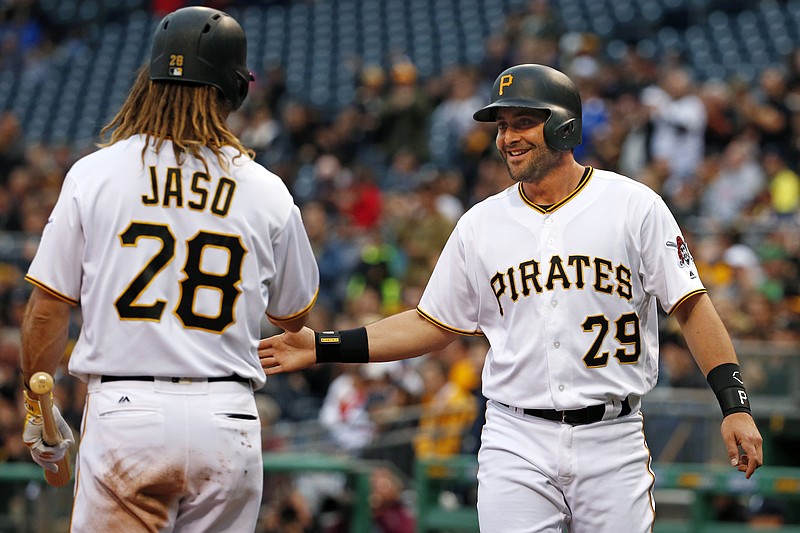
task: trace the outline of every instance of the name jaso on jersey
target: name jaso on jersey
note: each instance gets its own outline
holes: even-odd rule
[[[209,175],[203,172],[195,171],[192,176],[187,199],[185,206],[193,210],[203,211],[207,209],[215,215],[224,217],[228,214],[236,187],[236,182],[227,177],[221,177],[214,183]],[[184,186],[181,167],[169,167],[163,177],[159,175],[155,166],[149,167],[151,189],[147,194],[143,194],[141,198],[145,205],[184,208]]]

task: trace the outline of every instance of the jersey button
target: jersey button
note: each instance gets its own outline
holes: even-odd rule
[[[551,306],[554,308],[557,307],[558,303],[556,300],[552,300],[551,302]]]
[[[565,388],[563,384],[558,386],[558,390],[563,392]]]
[[[556,341],[557,342],[553,342],[555,343],[553,344],[556,349],[559,349],[560,347],[560,342]]]
[[[554,243],[554,239],[553,238],[549,238],[547,241],[547,244],[552,245]]]

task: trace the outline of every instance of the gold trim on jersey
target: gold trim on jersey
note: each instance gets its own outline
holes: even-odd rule
[[[522,181],[518,185],[518,191],[521,198],[527,205],[542,214],[554,212],[577,195],[588,183],[594,171],[593,167],[587,166],[583,175],[577,187],[570,194],[560,201],[545,208],[538,205],[528,198],[524,190]]]
[[[283,321],[292,320],[299,317],[309,313],[312,308],[315,304],[319,293],[319,288],[315,292],[311,301],[307,306],[300,311],[294,314],[290,315],[286,317],[278,317],[274,315],[267,313],[267,316],[271,319],[278,321]]]
[[[652,481],[648,490],[648,498],[652,515],[652,520],[650,530],[652,533],[656,518],[655,503],[653,493],[656,481],[656,476],[652,469],[652,457],[651,452],[647,443],[644,427],[644,414],[640,409],[639,414],[641,418],[642,425],[640,427],[640,433],[642,434],[644,447],[646,451],[647,455],[646,468],[647,472],[650,476]]]
[[[667,313],[668,315],[672,315],[677,308],[690,298],[695,295],[704,293],[708,293],[706,288],[701,288],[703,289],[698,289],[687,294],[680,299]]]
[[[78,301],[63,294],[49,287],[43,283],[37,280],[29,275],[25,275],[24,279],[32,284],[36,286],[53,296],[74,306],[78,306]]]
[[[468,336],[484,336],[483,332],[478,330],[470,331],[457,328],[447,325],[436,319],[418,307],[416,309],[417,313],[425,319],[437,326],[448,331],[458,334]]]

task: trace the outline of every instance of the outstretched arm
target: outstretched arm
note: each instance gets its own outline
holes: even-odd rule
[[[674,313],[690,350],[703,374],[708,377],[712,371],[719,372],[721,365],[738,365],[733,345],[729,336],[708,295],[701,294],[691,298],[682,304]],[[722,437],[727,449],[731,464],[750,477],[757,468],[763,464],[762,438],[749,411],[749,403],[747,412],[733,412],[724,416],[721,426]],[[740,445],[744,453],[740,457],[739,450]],[[740,389],[744,394],[744,385]]]
[[[423,318],[413,309],[386,318],[366,326],[369,349],[369,362],[376,362],[406,359],[442,349],[452,342],[459,335],[443,329]],[[260,341],[258,351],[262,365],[267,375],[300,370],[317,363],[314,332],[307,327],[296,333],[287,332]]]

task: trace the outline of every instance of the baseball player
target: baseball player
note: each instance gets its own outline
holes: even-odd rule
[[[564,74],[547,66],[527,64],[506,69],[493,84],[491,103],[473,114],[477,121],[497,123],[496,146],[516,184],[478,204],[463,215],[444,248],[416,310],[411,310],[353,330],[315,333],[309,329],[262,340],[258,350],[267,374],[296,370],[320,361],[364,362],[403,359],[441,349],[460,335],[485,335],[490,344],[482,376],[483,391],[488,401],[478,460],[478,506],[480,529],[485,532],[648,532],[654,526],[653,475],[640,412],[640,398],[654,387],[657,377],[657,305],[677,319],[696,360],[718,398],[724,415],[721,431],[732,465],[750,477],[762,463],[761,437],[754,423],[732,344],[702,284],[681,231],[662,199],[646,186],[618,174],[580,165],[571,152],[581,140],[581,101],[574,83]]]
[[[316,262],[297,207],[281,179],[253,161],[252,154],[226,127],[226,117],[243,104],[252,77],[246,66],[246,36],[238,23],[220,10],[190,6],[166,15],[156,29],[149,66],[142,69],[120,111],[102,133],[111,137],[100,150],[79,160],[70,170],[26,277],[34,286],[22,330],[22,367],[25,381],[36,371],[54,372],[65,350],[70,309],[80,304],[83,318],[80,336],[69,361],[69,373],[89,383],[77,464],[71,530],[77,532],[243,532],[255,530],[262,494],[261,430],[253,394],[266,381],[256,353],[262,317],[291,332],[301,329],[317,295],[318,281]],[[64,455],[63,447],[47,447],[42,442],[41,425],[30,424],[23,435],[36,461],[49,467]],[[36,402],[36,395],[26,390],[29,401]]]

